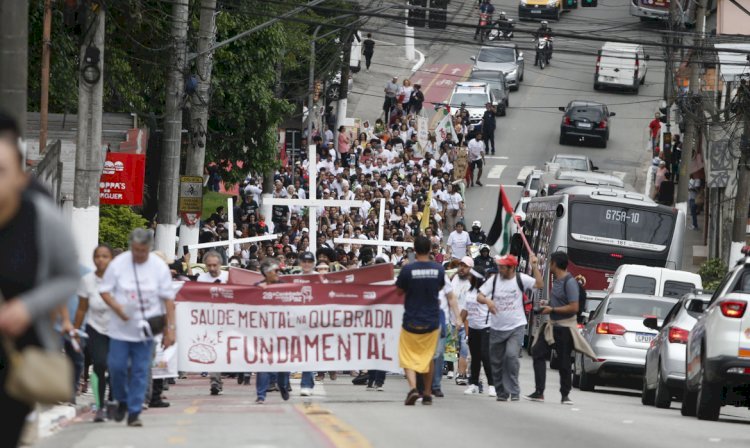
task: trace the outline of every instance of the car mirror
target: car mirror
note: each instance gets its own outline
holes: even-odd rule
[[[475,61],[476,61],[476,57],[475,56],[471,56],[470,59],[470,60]]]
[[[591,169],[593,170],[591,171],[598,171],[599,169],[599,167],[595,166],[592,165]]]
[[[564,112],[565,112],[566,108],[564,106],[560,106],[559,108],[558,106],[558,110]]]
[[[524,55],[523,52],[519,52],[518,55],[518,60],[523,60]]]
[[[525,182],[523,181],[518,181],[517,184],[518,186],[525,187]]]
[[[591,310],[589,314],[587,320],[587,322],[589,322],[594,319],[596,310]]]
[[[609,115],[611,117],[615,116],[617,114],[614,112],[610,112]]]
[[[658,331],[661,329],[658,325],[658,322],[656,317],[648,317],[643,320],[643,325],[647,328],[652,329]]]

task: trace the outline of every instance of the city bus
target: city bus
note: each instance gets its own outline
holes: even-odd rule
[[[567,252],[569,259],[568,269],[574,276],[581,275],[586,279],[586,290],[606,290],[616,269],[623,264],[630,264],[677,269],[681,267],[685,226],[685,215],[683,211],[655,203],[645,195],[615,188],[575,186],[561,190],[550,196],[532,198],[527,207],[523,231],[533,251],[537,254],[544,279],[544,287],[532,294],[535,307],[550,299],[552,281],[548,263],[549,255],[557,250]],[[524,249],[521,256],[520,270],[529,273],[528,255]],[[529,337],[541,322],[532,315],[529,324]]]

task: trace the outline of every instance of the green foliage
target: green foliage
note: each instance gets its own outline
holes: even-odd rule
[[[724,261],[718,258],[712,258],[702,264],[698,272],[702,279],[704,290],[715,290],[728,272],[728,268]]]
[[[99,237],[100,243],[109,245],[114,248],[128,248],[128,236],[132,230],[138,227],[146,227],[147,220],[133,211],[130,207],[123,206],[101,205],[100,210]]]

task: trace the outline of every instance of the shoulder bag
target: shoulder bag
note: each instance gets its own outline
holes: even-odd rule
[[[142,296],[139,284],[135,262],[133,260],[133,269],[140,306],[143,319],[147,321],[150,329],[151,335],[145,335],[148,337],[152,337],[162,333],[166,324],[166,316],[163,314],[149,318],[146,318],[145,311],[145,305]]]

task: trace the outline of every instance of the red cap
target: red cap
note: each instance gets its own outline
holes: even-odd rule
[[[498,265],[505,266],[510,266],[514,267],[518,265],[518,260],[515,256],[511,255],[507,255],[503,256],[500,256],[496,257],[496,261]]]

